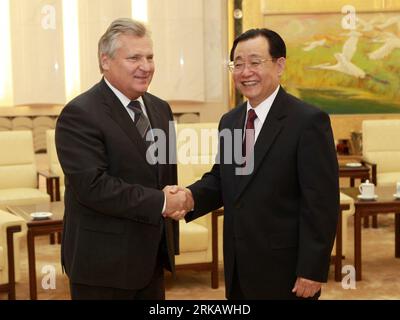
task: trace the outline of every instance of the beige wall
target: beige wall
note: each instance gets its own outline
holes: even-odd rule
[[[174,113],[198,113],[201,121],[216,121],[229,109],[228,84],[228,71],[226,66],[228,61],[227,45],[228,23],[226,7],[227,0],[192,0],[188,1],[176,0],[150,0],[149,5],[149,24],[152,30],[156,63],[156,72],[149,92],[159,95],[170,102]]]
[[[56,0],[49,1],[45,0],[34,0],[30,1],[22,0],[12,0],[10,3],[10,18],[11,40],[12,62],[12,75],[13,79],[12,86],[13,104],[17,105],[29,103],[59,103],[65,100],[64,64],[62,20],[62,17],[56,13],[61,12],[62,0]],[[49,20],[47,25],[43,20],[42,10],[46,5],[50,5],[54,8],[56,23],[53,29]]]
[[[86,90],[98,82],[101,76],[98,68],[97,53],[97,41],[112,21],[118,17],[131,17],[131,0],[77,0],[77,36],[70,37],[77,46],[75,52],[80,60],[71,67],[77,69],[76,93],[68,94],[66,76],[68,69],[65,65],[68,57],[64,52],[64,38],[67,33],[63,29],[63,20],[65,12],[62,0],[8,0],[10,4],[10,26],[12,69],[12,85],[10,96],[1,97],[2,88],[0,88],[0,107],[6,108],[19,105],[56,104],[63,105],[75,95]],[[148,0],[148,24],[151,31],[154,44],[156,71],[149,91],[170,102],[175,112],[182,113],[189,112],[199,114],[200,121],[215,121],[229,109],[228,71],[226,66],[228,61],[227,0]],[[51,13],[45,9],[50,8]]]

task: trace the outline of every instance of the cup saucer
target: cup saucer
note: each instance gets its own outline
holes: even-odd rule
[[[364,196],[361,194],[357,195],[358,200],[359,199],[366,200],[373,200],[378,198],[378,195],[374,194],[376,195],[370,196]]]
[[[50,212],[34,212],[29,215],[35,220],[42,220],[49,219],[53,214]]]
[[[349,167],[361,167],[362,165],[362,163],[358,162],[349,162],[351,163],[346,163],[346,166]]]
[[[400,194],[393,194],[393,195],[396,199],[400,199]]]

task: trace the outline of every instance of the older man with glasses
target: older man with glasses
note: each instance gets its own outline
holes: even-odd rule
[[[239,36],[232,44],[230,69],[236,86],[248,100],[223,116],[219,125],[219,130],[243,130],[243,142],[233,144],[230,149],[224,139],[220,140],[218,163],[197,182],[185,189],[194,199],[194,210],[185,216],[186,221],[190,221],[224,205],[224,261],[226,294],[229,299],[292,299],[303,298],[318,299],[322,283],[327,281],[330,257],[336,230],[339,206],[338,166],[329,116],[320,110],[288,94],[279,83],[286,64],[286,49],[284,41],[276,32],[266,29],[252,29]],[[247,174],[239,176],[237,169],[244,164],[224,162],[224,158],[232,159],[231,154],[238,147],[246,157],[252,152],[255,167]]]

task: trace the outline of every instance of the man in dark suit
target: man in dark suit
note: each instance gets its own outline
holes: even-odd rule
[[[104,77],[99,83],[67,104],[59,117],[56,128],[56,143],[58,156],[65,175],[66,182],[64,228],[62,243],[62,263],[69,278],[72,299],[165,299],[163,267],[174,271],[174,256],[178,251],[178,226],[174,220],[163,218],[165,214],[182,209],[187,197],[184,192],[172,194],[164,187],[168,184],[175,184],[177,179],[176,165],[165,163],[154,163],[146,159],[146,151],[154,138],[151,129],[159,129],[169,135],[169,123],[173,118],[168,103],[146,92],[153,76],[154,68],[152,42],[144,25],[129,19],[118,19],[112,23],[99,42],[99,65]],[[167,144],[165,152],[169,155],[169,147],[176,148]]]
[[[319,298],[321,283],[327,280],[331,252],[335,235],[339,206],[338,167],[330,121],[327,114],[287,93],[279,84],[285,66],[286,48],[283,40],[277,33],[266,29],[252,29],[235,39],[231,52],[231,69],[236,87],[249,100],[223,116],[219,125],[219,132],[246,129],[243,138],[232,146],[226,144],[229,139],[220,139],[219,162],[197,182],[185,189],[194,199],[194,210],[186,215],[186,221],[190,221],[224,205],[224,262],[226,294],[229,299],[278,299]],[[238,150],[243,151],[246,170],[238,164],[230,163],[230,159],[234,159]],[[181,218],[183,214],[173,213],[171,218]]]

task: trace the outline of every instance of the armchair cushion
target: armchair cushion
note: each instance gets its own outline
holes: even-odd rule
[[[14,164],[8,163],[10,164],[4,165],[0,164],[0,189],[6,189],[23,187],[28,188],[35,188],[37,183],[36,168],[35,163],[27,164],[18,164],[12,163]],[[0,155],[0,160],[2,157]]]
[[[28,131],[4,131],[0,133],[0,147],[2,151],[0,158],[0,189],[23,187],[34,188],[36,185],[36,169],[34,157],[32,132]]]
[[[0,154],[0,208],[4,208],[7,205],[25,205],[47,202],[51,199],[46,193],[37,189],[37,174],[33,146],[32,131],[4,131],[0,133],[0,150],[3,150]]]
[[[398,181],[400,181],[400,171],[398,172],[388,172],[377,174],[377,180],[379,184],[379,186],[392,186]]]
[[[11,189],[0,189],[0,207],[4,207],[8,205],[30,205],[35,204],[46,203],[50,201],[50,197],[48,194],[41,191],[37,189],[31,188],[15,188]]]

